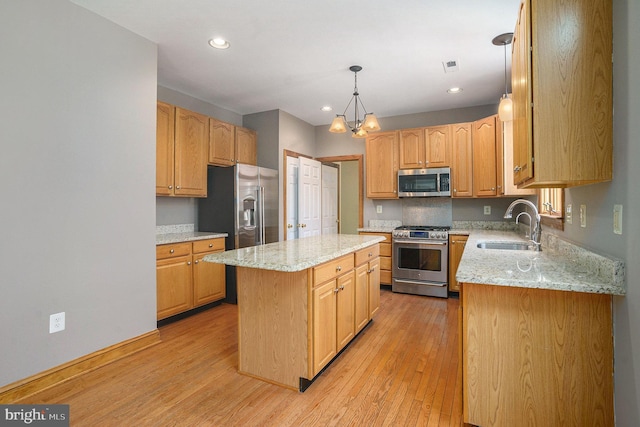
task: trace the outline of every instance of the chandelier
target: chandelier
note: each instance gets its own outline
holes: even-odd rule
[[[362,66],[354,65],[349,68],[354,74],[355,83],[353,95],[349,103],[341,115],[336,115],[331,124],[329,131],[335,133],[345,133],[348,127],[352,132],[352,137],[357,138],[366,138],[368,132],[380,130],[380,126],[375,115],[367,112],[359,96],[357,85],[357,73],[362,70]],[[349,122],[346,117],[346,113],[352,103],[354,103],[354,118],[353,122]],[[365,115],[360,120],[360,107]]]
[[[512,43],[513,33],[505,33],[495,37],[492,41],[493,44],[499,46],[504,46],[505,68],[504,66],[505,84],[505,92],[500,101],[498,109],[498,115],[501,121],[511,121],[513,118],[513,104],[512,99],[508,97],[507,78],[507,59],[506,46]]]

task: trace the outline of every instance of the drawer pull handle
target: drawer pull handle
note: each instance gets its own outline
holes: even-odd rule
[[[370,252],[368,253],[368,257],[372,257],[373,254]]]
[[[211,244],[210,242],[209,247],[212,248],[213,246],[212,242]]]
[[[170,249],[170,253],[173,254],[174,253],[174,249]]]
[[[195,260],[194,263],[197,264],[199,263],[199,260]]]
[[[189,261],[188,260],[187,265],[191,265],[191,261]]]
[[[338,272],[342,270],[341,266],[337,266],[336,268],[336,272],[337,270]]]

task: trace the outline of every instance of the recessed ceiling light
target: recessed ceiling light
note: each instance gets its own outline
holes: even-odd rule
[[[325,112],[329,112],[333,110],[331,106],[326,105],[321,108],[321,110]]]
[[[447,90],[447,92],[451,94],[455,94],[460,93],[463,89],[459,87],[453,87]]]
[[[210,46],[219,49],[226,49],[230,47],[230,43],[226,40],[222,38],[214,38],[208,41]]]

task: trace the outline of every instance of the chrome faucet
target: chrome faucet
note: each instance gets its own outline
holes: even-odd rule
[[[505,219],[512,218],[512,213],[515,206],[519,204],[523,204],[527,206],[532,210],[534,215],[532,216],[525,212],[520,213],[516,218],[516,223],[518,223],[519,216],[525,213],[529,216],[530,233],[529,234],[530,240],[535,246],[535,251],[541,251],[541,245],[540,241],[541,237],[541,232],[540,215],[535,204],[528,200],[524,199],[517,199],[510,204],[505,213],[504,216]],[[535,217],[535,224],[532,230],[532,224]]]

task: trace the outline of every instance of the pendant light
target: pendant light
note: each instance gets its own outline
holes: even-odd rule
[[[508,96],[507,73],[507,45],[512,44],[513,33],[505,33],[495,37],[492,41],[493,44],[499,46],[504,46],[504,56],[505,60],[504,64],[505,86],[505,91],[501,99],[498,110],[498,116],[502,122],[513,120],[513,104],[512,99]]]
[[[354,74],[354,80],[355,82],[353,95],[342,115],[336,115],[331,124],[329,131],[333,133],[345,133],[348,127],[352,132],[352,137],[357,138],[367,138],[368,132],[377,131],[381,129],[376,117],[373,113],[368,113],[359,97],[357,85],[357,73],[362,70],[362,66],[354,65],[349,68]],[[353,125],[347,120],[346,115],[347,110],[352,103],[354,103],[354,116]],[[360,118],[360,106],[364,113],[362,120]]]

